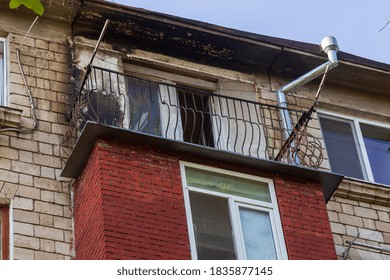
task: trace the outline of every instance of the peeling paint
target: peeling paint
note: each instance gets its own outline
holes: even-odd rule
[[[100,14],[95,12],[87,12],[89,13],[85,13],[84,15],[87,19],[91,19],[96,20],[96,18],[99,18],[100,19],[104,17]]]
[[[225,58],[231,60],[232,58],[231,53],[232,55],[232,51],[225,48],[218,50],[219,49],[215,49],[215,47],[209,44],[208,45],[204,45],[202,46],[204,51],[210,56],[217,57]]]

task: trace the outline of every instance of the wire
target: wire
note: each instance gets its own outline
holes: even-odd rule
[[[326,77],[328,73],[329,67],[330,69],[329,65],[328,65],[325,71],[320,84],[316,94],[315,97],[315,101],[317,101],[319,97],[321,91],[324,85]]]
[[[390,24],[390,20],[377,32],[379,33],[387,27],[387,25],[389,25]]]
[[[36,114],[35,109],[34,102],[30,87],[28,86],[26,78],[20,61],[20,49],[23,47],[25,39],[38,19],[40,17],[38,16],[37,16],[28,29],[23,38],[22,41],[16,51],[17,57],[18,66],[27,92],[29,98],[30,106],[31,117],[33,121],[33,126],[30,128],[23,129],[13,128],[8,128],[0,129],[0,132],[5,132],[12,131],[10,132],[28,133],[34,130],[36,126],[37,122]]]

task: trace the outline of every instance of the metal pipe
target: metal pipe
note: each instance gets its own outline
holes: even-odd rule
[[[95,57],[101,42],[106,32],[108,25],[110,22],[110,20],[108,19],[106,19],[105,23],[99,37],[94,49],[93,54],[89,63],[89,65],[92,65],[93,61]]]
[[[345,241],[349,244],[354,245],[371,249],[376,250],[381,252],[390,254],[390,248],[385,248],[378,246],[368,244],[354,241]]]
[[[92,65],[97,52],[101,42],[105,34],[110,21],[109,19],[106,19],[105,23],[103,27],[97,42],[95,46],[94,50],[89,63],[85,68],[86,70],[81,81],[81,83],[79,89],[78,95],[76,98],[76,102],[79,100],[80,96],[88,77],[92,70]],[[66,120],[70,120],[72,113],[73,115],[74,108],[72,108],[68,115],[67,114]]]
[[[285,94],[292,91],[297,88],[306,84],[318,77],[322,75],[328,70],[332,69],[338,65],[337,53],[339,49],[338,46],[337,41],[333,36],[328,36],[323,39],[320,44],[323,51],[328,57],[328,61],[296,79],[289,83],[283,86],[276,91],[279,109],[280,116],[285,139],[288,139],[293,129],[292,121],[289,113]],[[292,160],[299,164],[298,159]]]
[[[390,248],[384,248],[382,247],[369,244],[357,242],[356,240],[359,238],[360,234],[359,232],[356,237],[351,241],[348,240],[345,242],[349,244],[348,247],[342,255],[344,260],[347,260],[349,256],[352,246],[354,245],[358,246],[375,250],[385,254],[390,254]],[[369,249],[368,251],[370,252]]]

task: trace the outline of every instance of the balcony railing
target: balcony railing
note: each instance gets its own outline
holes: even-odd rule
[[[257,158],[262,158],[303,165],[316,169],[322,163],[322,148],[319,140],[309,134],[298,126],[292,134],[290,141],[286,142],[280,112],[289,113],[293,121],[297,123],[300,118],[305,112],[297,110],[283,110],[279,107],[221,95],[212,92],[174,84],[146,80],[93,66],[87,78],[79,98],[75,103],[72,115],[71,126],[72,130],[64,138],[75,137],[77,142],[77,136],[87,121],[91,121],[101,124],[127,129],[131,131],[227,151]]]

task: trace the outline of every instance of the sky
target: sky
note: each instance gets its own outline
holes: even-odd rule
[[[383,28],[390,19],[390,0],[356,0],[352,1],[340,0],[328,0],[324,1],[302,0],[204,0],[189,1],[181,0],[106,0],[106,1],[149,10],[205,22],[249,32],[315,44],[319,44],[323,38],[329,35],[336,37],[340,50],[369,59],[390,64],[390,23],[381,32],[377,32]]]

